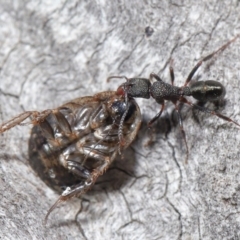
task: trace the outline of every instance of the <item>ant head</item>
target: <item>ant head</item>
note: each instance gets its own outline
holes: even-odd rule
[[[118,95],[123,95],[127,94],[128,97],[135,98],[144,98],[149,99],[150,97],[150,93],[149,91],[151,84],[149,80],[150,79],[140,78],[132,78],[128,79],[126,78],[127,81],[118,87],[117,92]]]

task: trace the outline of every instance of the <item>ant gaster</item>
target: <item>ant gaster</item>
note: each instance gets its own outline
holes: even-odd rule
[[[179,103],[184,103],[189,105],[203,112],[209,113],[225,120],[233,123],[240,127],[240,124],[234,121],[230,118],[208,108],[200,106],[191,102],[187,100],[186,96],[191,96],[197,100],[203,102],[209,102],[217,101],[223,98],[225,94],[225,87],[220,83],[216,81],[212,80],[202,81],[198,81],[188,86],[197,70],[201,66],[203,62],[207,61],[220,52],[224,50],[234,41],[240,36],[238,34],[236,37],[229,41],[224,45],[217,50],[210,54],[205,57],[196,64],[189,74],[183,86],[181,87],[174,86],[174,72],[172,66],[170,66],[170,70],[171,84],[165,82],[157,75],[153,73],[151,74],[149,79],[145,78],[128,78],[124,76],[112,76],[108,78],[108,80],[112,78],[125,78],[126,82],[121,85],[117,90],[118,94],[126,95],[127,93],[128,98],[144,98],[148,99],[152,96],[161,106],[160,111],[149,121],[148,125],[149,129],[153,123],[160,117],[164,109],[166,100],[170,101],[175,105],[175,109],[178,116],[178,122],[183,136],[187,151],[186,162],[187,163],[189,152],[187,143],[186,139],[186,135],[183,126],[182,119],[179,107]],[[158,80],[151,84],[152,79]]]

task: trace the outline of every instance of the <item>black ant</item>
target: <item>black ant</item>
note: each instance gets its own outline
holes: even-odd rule
[[[124,76],[112,76],[108,78],[108,80],[112,78],[125,78],[126,82],[121,85],[117,90],[118,94],[126,95],[127,93],[128,98],[144,98],[149,99],[151,95],[161,106],[160,111],[149,121],[148,125],[149,129],[155,121],[160,117],[164,109],[165,105],[165,100],[169,100],[175,105],[175,109],[178,116],[178,120],[187,150],[186,163],[188,158],[189,152],[184,129],[181,115],[179,107],[179,103],[184,103],[189,105],[203,112],[209,113],[225,120],[233,123],[240,127],[240,124],[232,120],[232,119],[217,112],[196,104],[194,104],[186,99],[185,96],[192,96],[197,100],[201,102],[211,102],[218,101],[224,97],[226,91],[224,86],[220,83],[214,80],[200,81],[191,84],[191,86],[188,86],[194,75],[203,62],[207,61],[220,52],[224,50],[233,42],[240,36],[238,35],[217,50],[205,57],[196,64],[189,74],[183,86],[181,87],[174,86],[174,79],[175,81],[174,71],[171,65],[170,69],[171,85],[165,82],[157,75],[153,73],[151,74],[149,79],[145,78],[128,78]],[[151,84],[152,79],[158,80]]]

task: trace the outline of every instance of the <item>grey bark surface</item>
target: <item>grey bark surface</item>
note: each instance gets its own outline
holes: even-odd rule
[[[39,179],[28,165],[28,140],[31,127],[27,126],[14,128],[0,136],[0,239],[179,239],[240,239],[239,225],[240,221],[240,164],[239,159],[240,129],[235,126],[214,116],[193,111],[187,107],[183,109],[184,126],[190,153],[188,165],[184,163],[186,152],[184,142],[173,114],[173,104],[167,104],[166,111],[153,128],[155,132],[152,144],[147,146],[150,135],[145,124],[159,111],[160,106],[152,100],[138,100],[143,116],[143,124],[136,140],[125,153],[123,159],[118,158],[92,190],[83,196],[82,200],[75,199],[63,204],[51,214],[47,226],[41,225],[45,215],[58,196]],[[175,84],[182,86],[188,74],[196,63],[204,56],[214,51],[240,32],[239,1],[107,1],[5,1],[1,0],[0,8],[0,123],[5,121],[26,110],[42,110],[56,107],[74,98],[93,94],[107,90],[115,90],[123,80],[113,80],[109,83],[105,82],[108,76],[117,75],[148,77],[152,72],[159,74],[164,81],[170,82],[169,71],[169,63],[172,58],[175,72]],[[239,94],[240,38],[222,53],[201,67],[194,79],[211,79],[220,81],[227,89],[225,105],[221,110],[222,113],[240,122]]]

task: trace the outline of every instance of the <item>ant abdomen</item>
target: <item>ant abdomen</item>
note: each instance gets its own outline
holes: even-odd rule
[[[225,87],[220,83],[216,81],[212,80],[208,80],[206,81],[199,81],[192,84],[190,88],[192,96],[199,101],[203,102],[212,101],[217,101],[223,98],[225,94]]]

